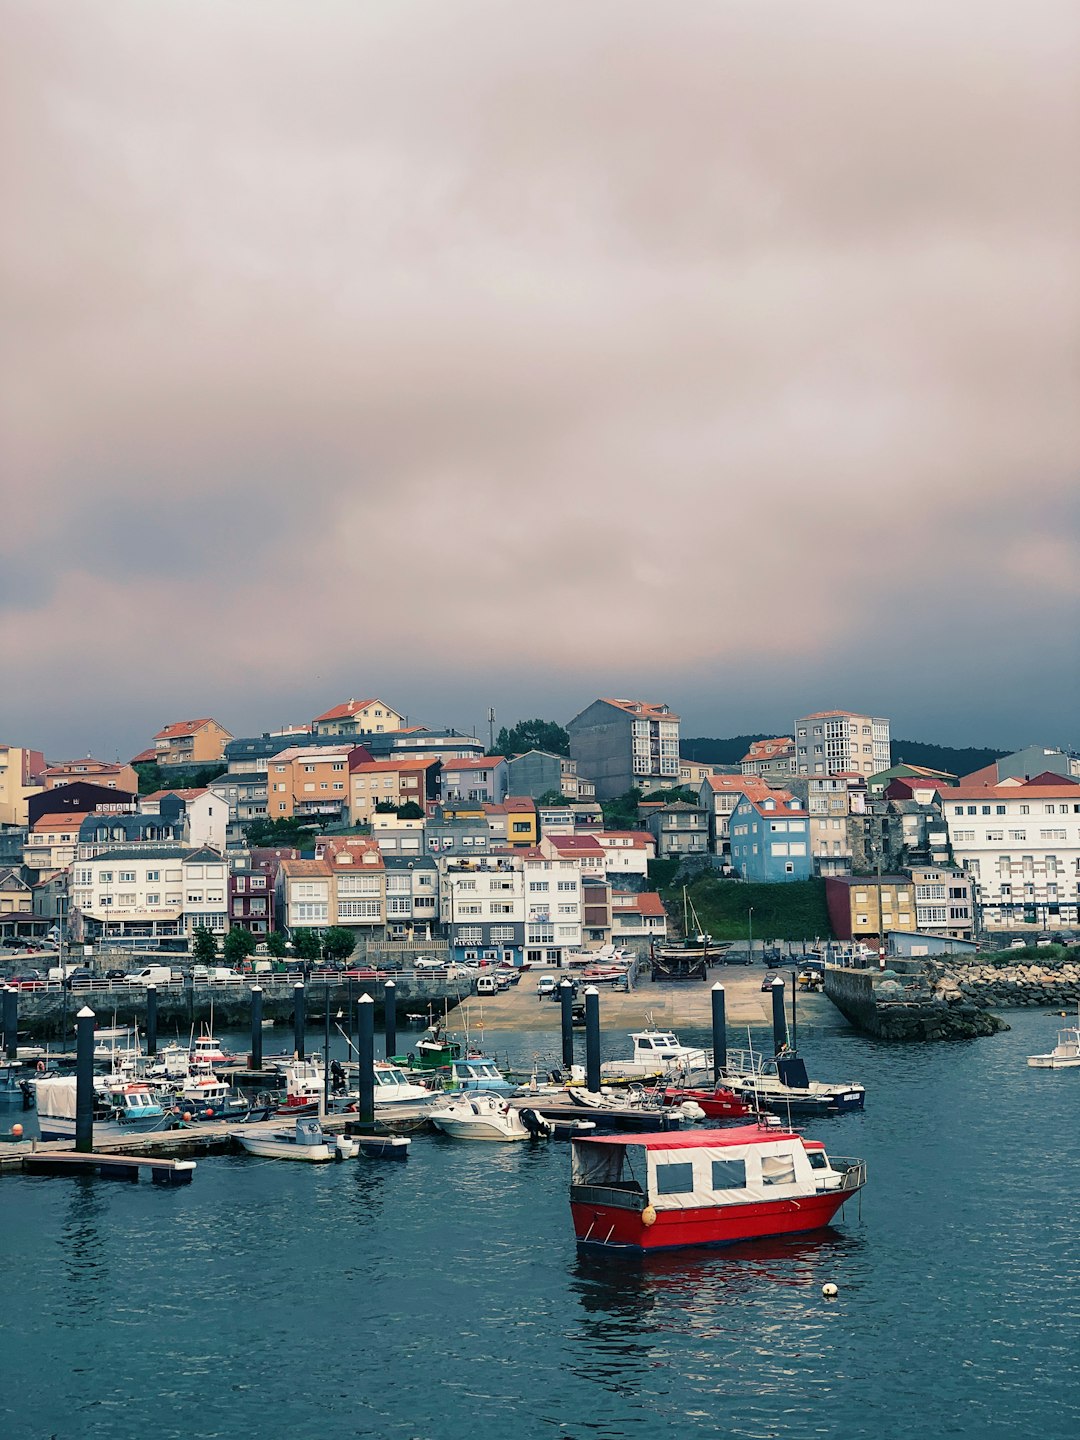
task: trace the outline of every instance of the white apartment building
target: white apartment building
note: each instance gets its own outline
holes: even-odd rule
[[[956,863],[973,881],[983,931],[1048,930],[1076,925],[1080,898],[1080,786],[1065,779],[1051,783],[1008,780],[994,786],[961,785],[939,792]]]
[[[481,856],[467,860],[454,856],[440,857],[440,914],[456,958],[469,962],[481,960],[529,961],[532,965],[560,965],[565,952],[580,949],[582,936],[582,869],[576,861],[548,857],[535,850],[513,854]]]
[[[228,869],[224,858],[214,850],[146,847],[108,851],[87,860],[77,860],[72,868],[71,905],[101,938],[120,937],[190,936],[200,926],[220,935],[228,929]]]
[[[861,715],[842,710],[813,713],[798,720],[795,728],[796,772],[799,776],[832,775],[852,772],[868,776],[887,769],[891,766],[890,723],[888,719]]]
[[[565,952],[580,950],[582,943],[583,901],[581,866],[574,860],[551,859],[537,855],[523,858],[526,906],[525,960],[535,965],[557,965],[562,963]]]

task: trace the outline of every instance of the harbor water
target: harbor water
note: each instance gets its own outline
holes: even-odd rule
[[[1028,1070],[1025,1055],[1052,1046],[1059,1019],[1022,1011],[1004,1035],[955,1045],[888,1047],[857,1036],[838,1021],[799,1038],[813,1076],[866,1083],[867,1110],[805,1125],[835,1153],[868,1160],[869,1186],[835,1228],[811,1237],[641,1259],[581,1256],[574,1245],[568,1202],[569,1146],[485,1145],[419,1136],[405,1166],[362,1160],[322,1168],[233,1156],[203,1158],[190,1188],[6,1175],[0,1181],[0,1275],[4,1313],[0,1429],[3,1440],[110,1440],[258,1436],[266,1440],[503,1440],[622,1440],[721,1435],[756,1440],[909,1436],[1060,1440],[1080,1434],[1080,1239],[1077,1222],[1080,1073]],[[498,1036],[498,1051],[525,1065],[558,1049],[552,1032]],[[605,1036],[608,1053],[628,1054],[625,1036]]]

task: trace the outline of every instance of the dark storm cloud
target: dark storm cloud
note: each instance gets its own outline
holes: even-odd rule
[[[479,694],[505,712],[569,714],[604,689],[664,694],[694,730],[771,728],[812,703],[864,705],[1003,740],[1062,725],[1076,697],[1068,666],[1052,688],[1034,684],[1037,669],[1076,655],[1076,416],[1078,14],[1066,3],[576,5],[233,3],[52,5],[4,4],[1,278],[7,304],[0,396],[8,521],[0,531],[0,643],[25,683],[0,703],[1,735],[83,748],[58,702],[78,685],[85,715],[115,711],[131,746],[173,713],[215,713],[234,730],[304,718],[347,693],[378,692],[420,717],[469,720]]]

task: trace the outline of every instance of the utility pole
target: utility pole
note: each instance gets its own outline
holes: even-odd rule
[[[489,754],[494,753],[494,729],[496,714],[494,707],[489,707],[488,712],[489,734]]]

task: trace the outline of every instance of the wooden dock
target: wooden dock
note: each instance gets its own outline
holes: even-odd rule
[[[172,1187],[191,1183],[197,1164],[192,1160],[67,1151],[50,1151],[40,1150],[21,1157],[21,1168],[26,1174],[72,1175],[89,1172],[108,1179],[119,1179],[134,1183],[139,1180],[141,1171],[148,1171],[154,1184]]]

